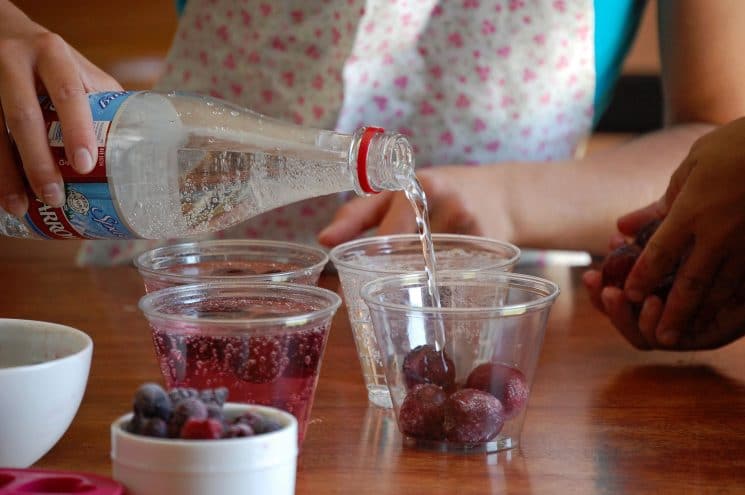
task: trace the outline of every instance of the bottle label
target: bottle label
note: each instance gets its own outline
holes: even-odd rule
[[[61,208],[53,208],[38,200],[29,187],[28,191],[30,202],[29,210],[25,217],[25,221],[39,236],[49,239],[123,239],[136,237],[120,218],[112,199],[108,183],[106,165],[106,148],[108,133],[113,119],[122,103],[133,93],[123,91],[98,93],[88,95],[92,115],[98,150],[95,167],[89,174],[79,174],[72,167],[65,154],[61,125],[54,105],[48,97],[40,96],[40,102],[47,129],[50,149],[53,157],[60,169],[65,185],[66,202]]]

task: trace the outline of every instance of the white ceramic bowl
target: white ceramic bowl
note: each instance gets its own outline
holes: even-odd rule
[[[234,418],[246,412],[251,411],[273,418],[283,427],[278,431],[242,438],[204,440],[160,439],[129,433],[124,428],[132,417],[131,413],[120,417],[111,425],[111,444],[112,474],[114,479],[125,486],[129,495],[162,495],[167,494],[190,495],[222,495],[263,493],[275,495],[294,495],[298,446],[297,421],[293,415],[273,407],[228,403],[224,405],[225,418]]]
[[[12,319],[0,319],[0,466],[24,468],[33,464],[51,449],[63,435],[71,423],[79,407],[87,384],[93,347],[92,339],[84,333],[68,326],[47,322]]]

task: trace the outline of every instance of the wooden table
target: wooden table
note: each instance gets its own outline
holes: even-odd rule
[[[446,455],[404,448],[391,413],[368,405],[345,309],[339,309],[333,325],[297,475],[297,494],[512,494],[745,493],[745,340],[715,352],[685,353],[639,352],[627,345],[604,318],[592,309],[578,279],[582,269],[555,266],[532,270],[561,284],[562,293],[553,309],[531,396],[520,448],[493,455]],[[133,391],[141,382],[160,379],[146,322],[136,305],[144,290],[134,267],[80,268],[74,265],[75,242],[53,242],[0,239],[0,317],[46,320],[78,327],[92,336],[95,346],[89,384],[78,414],[63,439],[34,467],[110,474],[109,447],[109,422],[129,408]],[[338,291],[335,277],[325,275],[321,284]]]

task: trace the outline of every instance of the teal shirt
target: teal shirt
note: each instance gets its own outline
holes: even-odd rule
[[[595,26],[594,42],[595,48],[595,69],[596,79],[594,100],[595,122],[596,124],[609,102],[614,84],[620,72],[621,66],[636,32],[646,0],[594,0]],[[187,0],[175,0],[178,13],[182,12]]]

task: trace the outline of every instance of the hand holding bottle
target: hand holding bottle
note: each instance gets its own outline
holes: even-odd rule
[[[81,173],[90,172],[94,166],[97,150],[87,93],[122,89],[116,81],[94,65],[58,36],[34,22],[8,0],[0,0],[0,114],[10,134],[0,133],[0,208],[21,217],[29,207],[24,188],[24,173],[36,196],[51,206],[59,206],[65,201],[62,177],[49,149],[47,134],[37,95],[48,94],[58,113],[64,130],[66,155],[75,170]],[[23,164],[23,171],[15,162],[10,135],[14,141]]]

